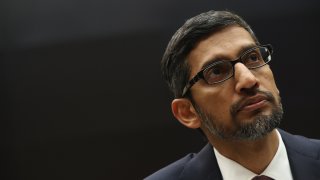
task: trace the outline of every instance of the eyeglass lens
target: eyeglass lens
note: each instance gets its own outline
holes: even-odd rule
[[[221,60],[223,61],[218,61],[215,63],[206,68],[203,72],[203,76],[205,80],[206,80],[208,84],[213,84],[221,82],[233,76],[234,69],[234,64],[239,61],[243,63],[247,68],[252,69],[260,67],[264,65],[270,61],[271,59],[269,50],[265,47],[258,47],[250,50],[241,56],[239,60],[235,60],[237,62]]]

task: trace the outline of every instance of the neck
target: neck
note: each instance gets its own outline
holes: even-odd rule
[[[209,142],[218,150],[220,154],[224,155],[226,157],[235,161],[251,171],[257,174],[261,174],[266,168],[272,160],[277,151],[279,143],[279,139],[276,130],[274,130],[268,134],[264,137],[260,139],[256,140],[239,140],[237,141],[233,140],[229,140],[214,138],[209,138]]]

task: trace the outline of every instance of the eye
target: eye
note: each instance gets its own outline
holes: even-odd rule
[[[247,67],[252,68],[257,67],[263,64],[264,64],[264,60],[262,56],[261,55],[260,49],[259,48],[255,48],[257,49],[254,49],[246,54],[241,58],[242,61]]]
[[[249,55],[248,60],[251,61],[258,61],[259,60],[259,56],[258,58],[257,54],[253,53]]]
[[[209,84],[213,84],[219,82],[220,82],[228,78],[229,78],[230,74],[232,74],[232,66],[230,62],[226,61],[221,61],[209,67],[203,72],[204,78]]]
[[[221,74],[221,69],[218,68],[220,67],[213,67],[211,71],[213,73],[211,74],[217,75]]]

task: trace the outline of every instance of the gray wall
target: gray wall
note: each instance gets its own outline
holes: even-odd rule
[[[111,1],[93,0],[89,1],[81,0],[1,0],[0,5],[0,24],[1,94],[2,114],[1,119],[1,147],[2,151],[1,166],[1,179],[132,179],[141,179],[147,175],[190,152],[197,152],[205,143],[197,132],[182,127],[172,116],[170,110],[170,102],[172,97],[160,75],[159,62],[166,45],[174,31],[188,18],[198,13],[212,9],[220,10],[229,9],[243,16],[253,28],[261,42],[273,44],[275,51],[271,65],[281,92],[286,115],[281,127],[293,133],[320,139],[319,124],[316,111],[320,100],[318,81],[320,62],[318,56],[320,33],[319,21],[320,15],[319,3],[315,0],[251,1],[213,0],[198,1],[140,0],[135,1],[123,0]]]

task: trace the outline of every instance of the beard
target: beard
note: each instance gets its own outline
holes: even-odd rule
[[[254,111],[255,116],[251,122],[244,122],[236,118],[237,113],[235,109],[239,103],[234,104],[230,109],[230,113],[232,118],[232,122],[236,128],[234,131],[230,132],[223,124],[219,124],[216,117],[204,111],[194,102],[193,103],[196,110],[205,127],[209,132],[212,135],[221,139],[230,140],[256,140],[261,138],[279,126],[283,115],[283,110],[280,97],[278,95],[279,103],[276,103],[275,97],[271,93],[259,91],[259,93],[264,94],[267,98],[269,102],[273,105],[271,112],[271,114],[267,115],[262,114],[261,110]]]

